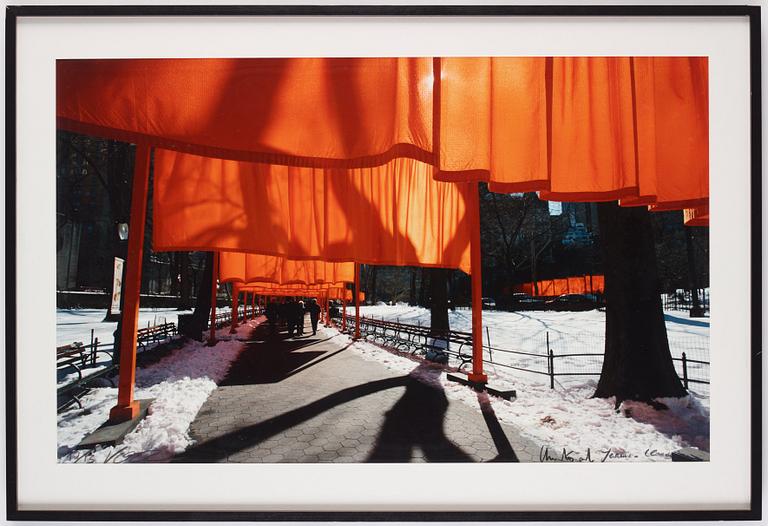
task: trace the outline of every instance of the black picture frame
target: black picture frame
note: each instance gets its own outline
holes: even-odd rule
[[[751,284],[762,283],[761,166],[761,27],[759,6],[732,5],[682,6],[647,5],[639,6],[578,5],[558,6],[461,5],[441,6],[425,5],[373,6],[308,5],[212,6],[139,5],[105,6],[18,6],[6,7],[6,161],[6,227],[6,287],[5,296],[6,318],[6,514],[8,520],[66,521],[385,521],[643,521],[758,520],[762,518],[762,340],[762,289],[753,285],[750,298],[751,376],[751,500],[749,509],[734,511],[704,510],[666,511],[601,511],[379,512],[347,511],[322,512],[250,511],[246,512],[154,511],[27,511],[18,508],[17,463],[17,389],[16,366],[17,345],[16,232],[16,179],[17,139],[16,135],[17,25],[20,17],[229,16],[292,16],[325,17],[331,16],[464,17],[486,16],[503,17],[559,16],[580,17],[747,17],[750,30],[750,121],[752,146],[750,155],[751,221],[750,248]]]

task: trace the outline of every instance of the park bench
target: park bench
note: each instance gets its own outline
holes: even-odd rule
[[[137,348],[142,348],[144,351],[148,345],[159,341],[163,341],[178,334],[176,324],[170,322],[138,329],[137,334]]]
[[[56,347],[57,367],[72,365],[79,365],[81,368],[86,366],[89,362],[94,363],[95,355],[92,345],[85,346],[82,342],[73,342],[72,344]]]
[[[435,332],[428,326],[416,325],[366,317],[361,317],[360,322],[361,335],[365,340],[391,347],[398,350],[427,355],[430,359],[439,358],[443,354],[453,357],[459,361],[459,368],[472,362],[472,333],[454,330]],[[350,317],[346,330],[350,333],[354,331],[354,317]]]
[[[110,378],[118,366],[112,362],[113,354],[112,344],[100,344],[97,337],[91,344],[87,345],[77,342],[56,348],[57,362],[57,371],[61,373],[73,372],[78,375],[74,380],[57,388],[57,408],[59,412],[76,403],[79,407],[83,407],[79,399],[88,391],[89,387],[99,382],[108,383],[114,387],[114,383]],[[110,359],[110,363],[95,370],[98,354],[106,354]]]
[[[114,351],[113,344],[99,343],[98,338],[94,338],[91,344],[76,342],[56,348],[57,362],[57,372],[63,374],[77,373],[75,379],[57,388],[57,410],[61,412],[75,404],[82,408],[80,398],[92,387],[115,386],[111,377],[118,371],[118,364],[114,362]],[[141,328],[137,330],[137,348],[145,351],[149,344],[164,341],[177,335],[177,326],[173,323],[163,323],[158,325]],[[102,365],[96,370],[98,354],[106,355],[111,359],[108,365]]]

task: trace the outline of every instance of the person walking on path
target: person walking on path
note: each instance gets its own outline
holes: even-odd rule
[[[292,303],[292,299],[287,299],[284,306],[284,315],[286,323],[288,333],[288,337],[292,337],[293,335],[294,328]]]
[[[299,301],[296,309],[297,323],[297,335],[304,335],[304,324],[305,306],[304,301]]]
[[[312,327],[312,334],[316,336],[317,327],[319,318],[320,310],[320,306],[317,304],[316,299],[312,298],[307,308],[310,315],[310,319]]]
[[[267,318],[270,330],[270,335],[275,335],[278,315],[278,311],[276,303],[270,301],[267,306],[265,310],[265,314]]]

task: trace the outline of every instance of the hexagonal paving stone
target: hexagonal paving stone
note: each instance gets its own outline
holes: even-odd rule
[[[307,455],[318,455],[324,451],[322,447],[316,446],[311,446],[309,447],[304,449],[304,453]]]

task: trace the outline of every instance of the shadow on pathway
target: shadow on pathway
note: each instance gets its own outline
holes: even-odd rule
[[[267,327],[262,326],[255,331],[251,342],[233,365],[228,376],[221,385],[217,401],[211,400],[205,410],[200,442],[174,458],[173,462],[227,462],[244,456],[257,461],[268,456],[276,441],[286,450],[295,450],[297,460],[311,458],[311,445],[300,441],[324,437],[324,459],[333,461],[332,454],[344,455],[345,443],[344,430],[353,428],[362,418],[364,428],[371,431],[369,443],[360,438],[353,462],[410,462],[422,459],[431,462],[518,461],[518,457],[495,415],[487,397],[479,399],[483,415],[481,420],[476,410],[459,402],[449,402],[439,380],[442,370],[422,363],[408,375],[381,378],[381,366],[344,353],[335,360],[327,361],[347,349],[326,343],[320,337],[289,339],[280,334],[269,337]],[[334,391],[307,403],[305,386],[321,383],[326,388],[335,376],[349,374],[351,366],[368,372],[354,377],[362,380],[367,376],[374,379]],[[249,421],[247,413],[243,422],[229,428],[225,422],[232,403],[248,408],[253,404],[267,404],[291,409]],[[242,400],[228,403],[227,386],[235,386]],[[320,363],[324,372],[288,379]],[[479,440],[488,441],[486,453],[481,454],[473,448]],[[309,431],[318,421],[322,422],[317,431]],[[451,424],[446,419],[450,408],[453,415]],[[277,384],[266,389],[259,384]],[[381,398],[384,391],[389,391],[389,397]]]
[[[246,348],[232,365],[228,374],[220,386],[246,385],[275,383],[279,382],[324,360],[342,350],[331,353],[315,350],[302,350],[327,340],[309,335],[290,337],[283,331],[271,336],[268,324],[264,323],[257,327],[251,337]],[[323,359],[315,360],[324,355]]]

